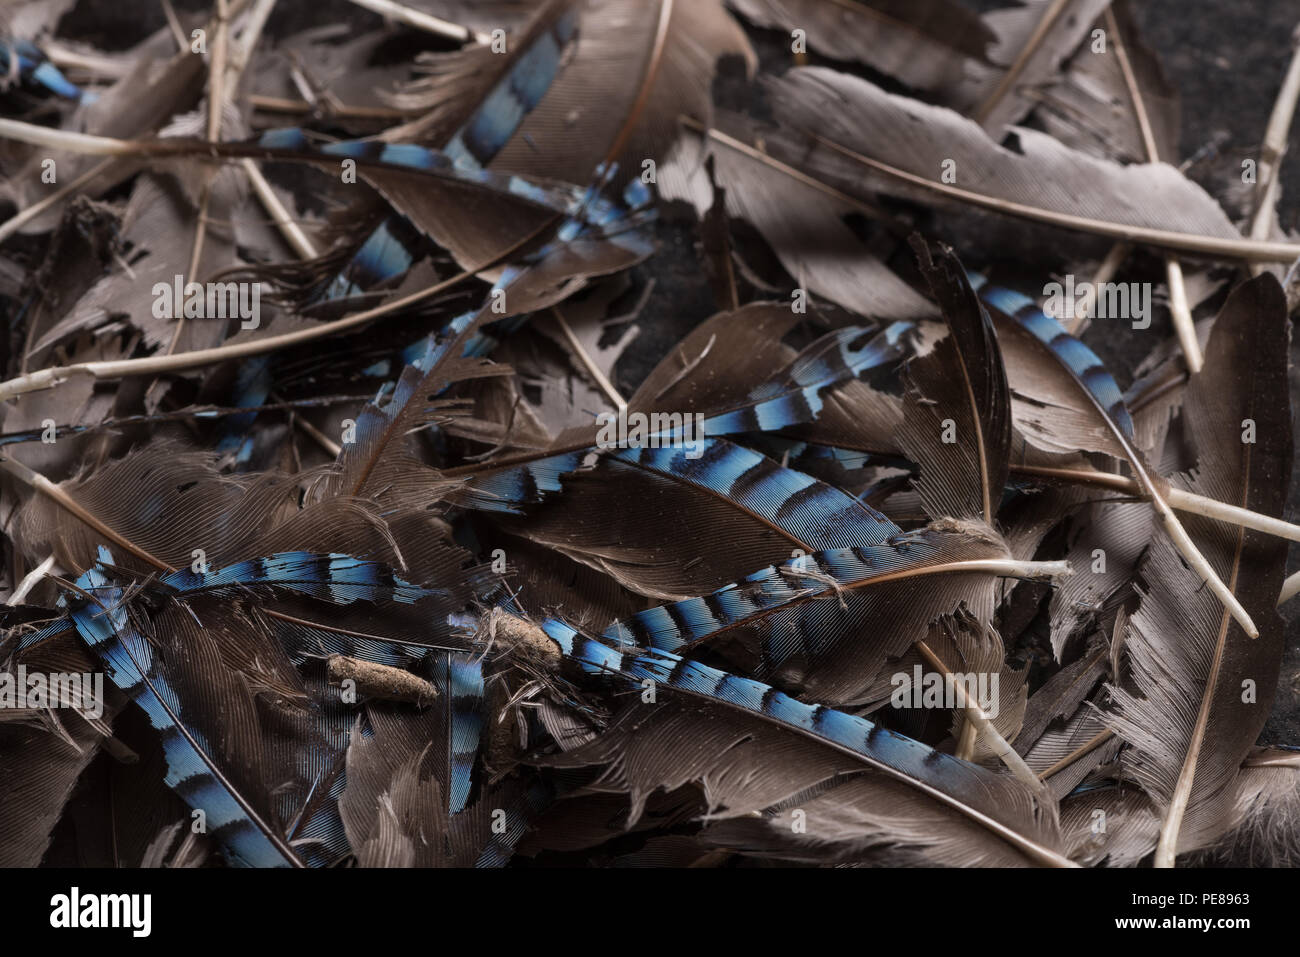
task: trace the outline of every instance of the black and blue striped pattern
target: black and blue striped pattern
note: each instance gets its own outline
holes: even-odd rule
[[[822,393],[828,388],[844,382],[872,369],[903,358],[906,352],[906,334],[916,329],[914,322],[898,321],[878,332],[854,326],[836,330],[792,367],[787,375],[753,391],[745,407],[705,418],[705,432],[710,435],[725,435],[749,432],[769,432],[812,421],[819,415],[823,407]]]
[[[528,49],[519,54],[511,69],[442,151],[411,145],[364,141],[341,142],[318,148],[321,155],[370,161],[447,174],[569,212],[596,202],[589,194],[543,188],[515,176],[493,174],[484,169],[547,92],[560,67],[561,53],[576,33],[578,12],[574,8],[563,13]],[[393,214],[374,229],[327,287],[322,299],[333,300],[351,297],[406,272],[414,263],[418,236],[402,217]],[[271,388],[272,357],[251,360],[238,404],[249,407],[263,405]],[[267,150],[318,151],[301,128],[268,131],[257,142]],[[221,452],[235,452],[239,465],[251,459],[252,441],[244,435],[255,417],[251,414],[236,424],[228,424],[220,445]]]
[[[639,181],[634,181],[623,192],[626,207],[600,201],[598,183],[588,187],[574,215],[558,226],[556,238],[517,263],[506,266],[482,307],[464,312],[450,321],[440,333],[422,338],[402,352],[407,367],[426,374],[450,357],[453,344],[460,342],[460,357],[471,358],[484,356],[495,346],[497,339],[481,327],[490,320],[494,292],[507,289],[528,274],[529,270],[568,243],[588,236],[617,244],[636,257],[648,256],[654,250],[650,239],[639,227],[649,220],[643,208],[650,198]],[[532,501],[545,492],[559,490],[558,476],[575,468],[584,453],[578,452],[556,455],[507,472],[497,473],[474,485],[482,494],[481,507],[491,510],[515,511],[519,502]],[[358,443],[364,445],[366,436],[383,430],[416,395],[417,385],[423,395],[427,385],[421,376],[403,374],[391,394],[383,393],[358,420]],[[527,317],[512,317],[512,328],[517,328]],[[432,398],[436,399],[445,386],[434,388]]]
[[[814,658],[842,637],[843,628],[829,628],[823,618],[851,614],[839,607],[837,588],[847,588],[887,573],[912,567],[938,554],[939,548],[927,532],[900,533],[887,543],[869,547],[822,550],[760,570],[711,594],[654,607],[612,624],[603,635],[614,642],[677,652],[728,629],[763,616],[763,658],[768,672],[795,656]]]
[[[915,328],[911,322],[897,322],[863,342],[870,331],[855,327],[839,330],[828,338],[827,347],[793,367],[788,375],[755,390],[744,407],[705,417],[699,425],[705,436],[773,431],[812,421],[823,409],[822,391],[903,356],[906,333]],[[495,471],[473,481],[473,487],[485,494],[481,509],[519,514],[521,505],[539,502],[546,494],[561,491],[560,477],[575,470],[596,445],[586,449],[568,451],[507,470]],[[743,477],[752,482],[759,474],[744,475],[756,466],[756,459],[728,444],[726,457],[719,452],[725,446],[708,443],[704,459],[717,458],[709,470],[720,482],[728,472],[734,473],[726,486],[714,486],[704,477],[705,467],[683,455],[678,432],[670,427],[649,433],[647,440],[664,447],[657,449],[642,446],[625,448],[615,457],[689,480],[724,493]],[[790,495],[812,486],[816,480],[789,473]],[[824,528],[839,527],[835,516],[824,515],[818,520]],[[416,351],[408,350],[407,361],[428,361]],[[866,540],[858,536],[853,540],[824,545],[865,544]],[[781,482],[777,476],[767,476],[771,483]]]
[[[474,780],[474,769],[486,720],[485,687],[481,656],[469,654],[447,654],[439,665],[434,683],[447,703],[449,720],[449,752],[450,778],[447,789],[448,810],[453,815],[462,812],[468,804]]]
[[[345,782],[341,773],[331,777],[328,794],[294,838],[305,842],[300,852],[288,852],[287,844],[268,839],[264,829],[221,781],[219,773],[204,757],[209,748],[201,733],[183,726],[182,707],[163,677],[152,668],[152,648],[131,626],[124,601],[125,590],[111,582],[113,556],[101,547],[100,562],[77,581],[77,587],[97,600],[87,603],[78,593],[61,599],[60,604],[70,609],[67,617],[21,639],[24,648],[74,627],[95,653],[105,661],[111,681],[140,704],[162,736],[169,769],[166,781],[179,795],[208,816],[209,830],[237,863],[259,866],[282,866],[289,863],[328,864],[346,851],[346,839],[336,805]],[[181,597],[255,587],[274,587],[339,605],[385,601],[409,605],[439,592],[406,583],[380,564],[337,553],[321,554],[300,551],[279,553],[204,572],[182,569],[162,576],[148,587]],[[309,657],[336,652],[403,666],[428,656],[430,648],[411,649],[394,643],[319,631],[308,638],[289,633],[285,651],[300,668]],[[337,749],[345,748],[351,718],[321,715],[322,739],[306,738],[295,760],[305,781],[323,779]],[[293,812],[293,795],[285,793],[280,811]],[[452,694],[454,681],[439,690]],[[462,740],[474,741],[474,734],[461,733]],[[321,635],[332,645],[322,649]],[[471,683],[461,677],[462,688]]]
[[[505,807],[505,831],[500,834],[489,832],[488,840],[474,864],[475,868],[504,868],[513,857],[515,847],[529,831],[534,820],[554,799],[553,793],[543,780],[533,780],[523,792]]]
[[[287,789],[279,795],[279,811],[287,820],[309,808],[310,812],[305,820],[295,818],[287,833],[305,864],[311,867],[332,867],[352,852],[338,805],[346,786],[346,775],[340,753],[346,749],[347,737],[353,723],[349,713],[345,727],[342,721],[328,722],[336,733],[331,746],[310,748],[298,760],[299,773],[308,772],[303,778],[314,782],[301,799]]]
[[[413,144],[397,144],[368,139],[319,143],[311,139],[301,126],[267,130],[251,143],[255,149],[269,153],[310,154],[331,159],[354,159],[359,165],[386,166],[432,174],[485,187],[503,195],[511,195],[557,211],[564,211],[581,199],[584,191],[582,187],[553,183],[543,186],[514,174],[499,174],[476,165],[469,166],[457,163],[445,151]]]
[[[445,151],[458,166],[466,169],[486,166],[513,136],[526,116],[539,104],[549,90],[560,69],[564,50],[577,34],[579,13],[575,7],[564,12],[518,56],[510,71],[489,93],[480,107],[446,145]]]
[[[681,447],[620,449],[609,454],[612,459],[678,479],[734,502],[790,534],[800,542],[816,542],[819,548],[879,545],[900,531],[889,519],[837,489],[807,475],[782,466],[759,454],[721,439],[700,440],[701,456],[691,460]]]
[[[565,622],[549,618],[540,624],[564,657],[593,678],[604,678],[636,687],[646,681],[748,712],[861,758],[872,767],[915,786],[932,797],[975,816],[1018,829],[1008,802],[1002,798],[1018,793],[1019,783],[954,757],[863,718],[817,704],[804,703],[764,683],[725,672],[662,651],[615,648],[583,635]],[[1035,844],[1031,838],[1022,842],[1020,848],[1055,856],[1053,851]]]
[[[586,636],[564,622],[551,618],[540,623],[543,631],[556,643],[562,655],[590,675],[619,678],[635,685],[647,680],[672,688],[724,702],[764,716],[795,729],[807,731],[863,755],[905,764],[944,756],[921,744],[864,719],[818,705],[803,703],[770,686],[658,650],[621,650]],[[964,762],[948,759],[964,767]]]
[[[371,141],[335,144],[327,150],[333,155],[384,162],[413,168],[455,170],[466,178],[546,205],[548,191],[517,177],[492,174],[485,169],[547,93],[560,69],[562,52],[577,32],[578,12],[572,8],[562,14],[517,57],[508,74],[494,87],[458,132],[454,133],[442,151]],[[401,238],[402,231],[393,220],[384,222],[371,234],[330,288],[326,298],[343,298],[407,271],[413,261],[409,242]]]
[[[560,184],[542,186],[515,175],[499,174],[477,167],[464,167],[455,163],[446,153],[435,149],[408,144],[388,144],[372,140],[354,140],[323,144],[315,143],[301,127],[268,130],[245,148],[274,158],[277,154],[310,155],[330,160],[355,159],[364,176],[364,166],[388,167],[421,172],[479,186],[504,196],[509,195],[566,216],[593,204],[603,211],[607,203],[592,199],[585,188]],[[421,236],[401,216],[390,216],[375,227],[321,295],[324,300],[342,299],[361,293],[377,284],[400,275],[412,265]]]
[[[972,288],[985,303],[1017,322],[1055,355],[1094,397],[1104,411],[1119,427],[1127,439],[1133,440],[1133,423],[1117,384],[1098,356],[1082,342],[1065,331],[1059,322],[1043,312],[1032,299],[1020,293],[993,285],[981,274],[968,271],[967,276]]]
[[[182,595],[208,590],[259,587],[280,588],[336,604],[348,604],[358,601],[393,601],[403,604],[410,604],[441,592],[415,586],[395,576],[381,564],[338,553],[321,554],[294,550],[234,563],[222,568],[201,572],[182,568],[161,576],[153,585],[166,591]],[[72,627],[72,617],[68,615],[21,637],[17,650],[25,650]],[[111,551],[101,546],[99,550],[99,563],[87,572],[108,583],[113,573]],[[69,607],[69,597],[59,599],[59,607]]]
[[[482,478],[473,480],[472,484],[479,496],[475,503],[476,509],[512,514],[522,514],[521,505],[539,502],[549,493],[559,492],[562,488],[561,477],[578,469],[590,450],[581,450],[544,458],[512,469],[494,472]]]
[[[377,602],[381,600],[409,604],[437,593],[411,584],[395,576],[384,565],[339,553],[322,554],[294,550],[231,564],[220,569],[201,572],[184,569],[165,575],[159,581],[162,586],[181,592],[262,585],[279,587],[338,605],[350,604],[357,601]]]
[[[641,228],[654,217],[647,208],[650,198],[648,190],[636,179],[624,187],[622,204],[607,201],[599,195],[605,177],[603,172],[597,181],[577,194],[567,208],[567,218],[557,227],[555,238],[517,263],[506,265],[482,306],[458,315],[439,332],[422,338],[406,348],[401,355],[407,364],[422,372],[430,371],[449,354],[450,345],[468,330],[473,330],[460,347],[463,357],[484,357],[496,346],[497,339],[479,326],[491,321],[495,293],[505,290],[528,274],[529,270],[565,245],[584,238],[600,239],[625,249],[635,258],[645,258],[653,252],[653,242]],[[418,378],[403,386],[404,377],[395,385],[391,397],[385,389],[371,408],[378,407],[382,399],[387,418],[371,419],[370,427],[383,428],[413,395]],[[270,365],[256,369],[240,398],[242,405],[261,405],[270,389]],[[246,461],[251,455],[251,437],[240,438],[237,434],[223,438],[221,447],[224,451],[238,446],[237,461]],[[496,324],[507,330],[518,328],[527,319],[523,315]]]
[[[211,746],[197,730],[186,727],[182,720],[183,708],[173,689],[156,670],[153,647],[133,626],[126,611],[124,590],[111,582],[97,565],[77,580],[77,587],[95,600],[76,603],[69,613],[80,636],[105,665],[107,676],[119,689],[143,708],[152,726],[159,732],[167,764],[166,784],[191,807],[206,814],[207,833],[222,846],[233,863],[247,866],[278,867],[301,864],[285,839],[230,787],[208,756]],[[111,563],[111,555],[101,548],[101,561]]]
[[[21,40],[0,41],[0,86],[3,86],[5,78],[16,74],[20,81],[41,86],[58,96],[75,101],[90,100],[91,96],[67,79],[32,42]]]

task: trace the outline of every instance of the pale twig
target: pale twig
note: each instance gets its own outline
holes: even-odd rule
[[[0,242],[7,240],[29,222],[35,219],[64,199],[85,186],[110,167],[116,160],[106,159],[92,167],[74,179],[43,198],[20,211],[0,225]]]
[[[290,410],[290,419],[292,423],[320,445],[331,457],[337,458],[342,450],[342,446],[335,442],[300,415]],[[278,402],[279,400],[276,394],[272,392],[269,397],[274,401]]]
[[[231,51],[227,70],[233,81],[228,82],[228,86],[234,87],[250,60],[277,0],[257,0],[242,25],[237,40]]]
[[[1038,791],[1042,790],[1042,784],[1023,759],[998,731],[982,708],[967,693],[961,682],[955,680],[953,674],[935,652],[923,640],[914,644],[918,651],[935,670],[943,674],[948,685],[954,693],[958,707],[962,710],[968,723],[976,728],[978,733],[1014,775]],[[969,760],[970,755],[963,755],[959,753],[958,757]]]
[[[1128,460],[1137,477],[1130,488],[1134,493],[1147,501],[1155,511],[1163,527],[1187,564],[1196,572],[1250,638],[1258,638],[1258,630],[1248,612],[1197,547],[1179,521],[1171,506],[1171,489],[1162,489],[1157,485],[1158,479],[1147,474],[1147,467],[1141,459],[1134,457]],[[1091,478],[1107,474],[1085,470],[1080,470],[1021,467],[1020,471],[1047,477],[1054,477],[1094,484],[1105,485],[1105,481]],[[1107,476],[1126,482],[1121,476]]]
[[[100,381],[189,370],[228,360],[263,354],[318,339],[352,329],[421,301],[477,274],[489,264],[456,275],[434,285],[401,298],[340,319],[284,334],[206,349],[132,359],[84,362],[62,367],[50,367],[0,383],[0,400],[54,387],[75,377],[86,376]]]
[[[415,115],[419,115],[424,111],[394,109],[385,107],[357,107],[344,104],[331,104],[327,111],[331,115],[342,118],[388,120],[403,120]],[[256,109],[268,112],[299,114],[312,114],[316,108],[305,100],[301,100],[257,94],[248,95],[248,103]]]
[[[170,30],[179,50],[184,51],[189,50],[189,44],[172,4],[169,0],[161,0],[161,5]]]
[[[29,487],[54,501],[75,517],[109,540],[119,545],[136,557],[160,570],[175,571],[174,567],[162,561],[117,533],[81,505],[66,491],[42,475],[11,458],[0,458],[0,468]]]
[[[1198,373],[1204,365],[1204,359],[1196,334],[1195,325],[1188,301],[1181,263],[1172,256],[1166,256],[1166,276],[1169,299],[1168,303],[1175,332],[1189,371],[1193,374]]]
[[[131,59],[110,57],[72,49],[51,39],[43,42],[42,49],[49,59],[64,72],[69,74],[78,73],[84,74],[97,80],[117,80],[129,74],[134,67],[134,63]]]
[[[55,387],[73,377],[86,376],[99,380],[172,372],[198,368],[217,362],[265,353],[311,341],[357,327],[426,299],[490,268],[516,253],[559,222],[560,216],[551,218],[492,257],[467,270],[426,288],[356,314],[313,327],[270,337],[177,354],[118,360],[85,362],[63,367],[50,367],[0,383],[0,401],[18,395]]]
[[[1106,283],[1111,281],[1132,249],[1127,243],[1117,242],[1112,246],[1092,277],[1093,289],[1099,289]],[[1067,328],[1067,332],[1076,338],[1082,335],[1088,327],[1090,318],[1090,304],[1100,297],[1095,297],[1090,301],[1086,299],[1075,307],[1075,318]]]
[[[85,362],[63,367],[51,367],[0,383],[0,400],[35,391],[52,388],[76,376],[86,376],[100,380],[187,370],[227,360],[262,354],[349,330],[422,301],[494,266],[519,251],[555,225],[561,218],[557,216],[548,220],[495,255],[471,268],[423,289],[356,314],[313,327],[275,336],[171,355],[152,356],[136,359]]]
[[[610,401],[621,411],[626,409],[627,403],[579,341],[564,318],[558,307],[553,306],[551,310],[553,317],[566,340],[574,356]]]
[[[1181,264],[1176,258],[1167,255],[1165,260],[1170,313],[1176,334],[1190,373],[1198,373],[1203,365],[1203,358],[1195,331],[1194,323],[1187,297]],[[1134,111],[1148,161],[1157,164],[1161,159],[1142,93],[1133,70],[1118,22],[1112,9],[1106,8],[1105,20]]]
[[[1280,161],[1287,145],[1291,125],[1300,95],[1300,26],[1292,34],[1293,54],[1268,122],[1261,146],[1255,193],[1256,205],[1249,233],[1250,238],[1260,240],[1267,238],[1271,231],[1273,214],[1278,192]],[[1258,273],[1257,267],[1251,270]]]
[[[247,157],[239,162],[258,199],[271,218],[292,250],[302,259],[314,259],[318,254],[312,242],[298,225],[265,178],[257,164]],[[229,70],[232,85],[236,83],[250,60],[265,24],[277,0],[257,0],[240,34],[232,55]]]
[[[306,234],[294,220],[291,214],[281,201],[254,161],[248,158],[243,158],[240,165],[250,182],[256,195],[291,248],[301,259],[312,259],[318,255],[314,245]]]
[[[227,0],[216,0],[215,28],[209,71],[207,110],[206,140],[217,143],[220,139],[227,69],[230,12]],[[196,281],[204,246],[213,185],[211,174],[205,178],[200,197],[190,259],[186,275],[190,281]],[[166,355],[173,353],[178,345],[185,327],[185,315],[180,315],[176,319],[172,337],[165,351]]]
[[[1300,592],[1300,572],[1296,572],[1287,578],[1283,583],[1278,601],[1279,606],[1288,601]]]
[[[1235,526],[1247,528],[1277,537],[1300,542],[1300,527],[1282,520],[1181,489],[1171,487],[1164,492],[1170,506],[1181,512],[1195,514]],[[1011,470],[1018,474],[1097,486],[1137,496],[1145,497],[1140,485],[1135,480],[1119,475],[1086,469],[1062,469],[1016,464],[1011,464]]]
[[[1300,752],[1282,750],[1271,748],[1260,748],[1245,759],[1242,764],[1242,768],[1253,767],[1277,767],[1300,768]]]
[[[196,227],[191,249],[191,254],[186,274],[191,281],[196,281],[206,235],[206,227],[210,205],[212,186],[210,180],[203,185],[197,212]],[[171,355],[178,345],[185,326],[185,316],[182,314],[176,317],[172,336],[164,354]]]
[[[1038,774],[1038,779],[1045,780],[1062,770],[1114,737],[1114,732],[1109,729],[1104,729],[1092,738]]]
[[[235,90],[277,0],[256,0],[235,42],[231,42],[227,0],[217,0],[217,26],[210,72],[207,137],[210,142],[220,141],[222,114],[227,90]],[[255,165],[245,158],[241,165],[259,200],[295,252],[312,248],[304,235],[291,218]],[[196,280],[204,242],[211,200],[212,183],[210,179],[205,183],[200,199],[194,244],[187,275]],[[167,353],[173,352],[179,341],[185,320],[179,316]],[[311,258],[315,253],[308,253],[305,258]]]
[[[490,36],[430,15],[421,11],[410,8],[389,0],[351,0],[354,4],[411,27],[463,42],[470,40],[485,45],[491,42]]]
[[[1025,45],[992,92],[974,112],[973,117],[981,126],[985,125],[989,116],[1015,84],[1049,32],[1069,4],[1069,0],[1053,0],[1052,4],[1044,13]]]
[[[55,569],[55,556],[52,554],[30,571],[21,581],[6,601],[6,605],[15,606],[23,604],[27,596],[36,585]]]
[[[84,187],[97,176],[110,168],[110,162],[102,162],[48,196],[16,214],[0,226],[0,243],[9,238],[25,225],[74,192]],[[130,155],[134,150],[105,148],[106,144],[116,143],[120,146],[127,142],[49,129],[50,136],[42,138],[37,134],[32,137],[17,136],[22,141],[92,155]],[[167,0],[162,0],[164,10],[175,25],[175,35],[179,50],[178,56],[191,56],[189,45]],[[233,0],[230,10],[231,16],[240,14],[250,0]]]

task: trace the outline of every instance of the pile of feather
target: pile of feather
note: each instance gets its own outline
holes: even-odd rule
[[[108,51],[62,34],[88,0],[11,0],[0,12],[0,311],[7,323],[0,438],[3,628],[0,650],[0,864],[149,866],[1179,865],[1292,857],[1300,814],[1299,742],[1260,742],[1282,675],[1286,548],[1300,530],[1283,519],[1293,465],[1286,268],[1300,252],[1276,219],[1277,169],[1300,79],[1293,66],[1260,149],[1245,167],[1213,149],[1180,169],[1177,102],[1123,1],[1043,0],[976,13],[953,0],[256,0],[139,4],[167,22]],[[1117,275],[1140,281],[1060,310],[1044,284],[1115,290]],[[1120,335],[1149,355],[1135,369],[1109,370],[1099,355]]]

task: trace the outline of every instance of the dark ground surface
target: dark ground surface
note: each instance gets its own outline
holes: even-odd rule
[[[1221,143],[1218,153],[1190,172],[1205,184],[1240,168],[1240,158],[1254,155],[1291,53],[1290,35],[1300,18],[1300,0],[1139,0],[1134,6],[1145,42],[1160,55],[1167,76],[1183,95],[1182,154],[1187,158],[1215,140]],[[638,286],[654,279],[654,288],[641,319],[642,334],[618,366],[617,384],[628,393],[671,344],[716,310],[695,247],[694,217],[683,209],[668,208],[658,224],[661,252],[637,273]],[[119,50],[166,23],[156,0],[82,0],[62,22],[60,35]],[[951,240],[968,264],[991,271],[1000,281],[1011,282],[1013,276],[1040,288],[1048,271],[1066,264],[1046,253],[1042,262],[1024,263],[1006,245],[1014,238],[1002,231],[1022,229],[1018,224],[999,224],[985,235],[955,234],[918,212],[917,225]],[[1287,620],[1287,651],[1273,713],[1262,739],[1267,743],[1300,743],[1300,604],[1298,600],[1282,611]],[[1133,368],[1161,338],[1172,336],[1167,315],[1158,315],[1149,330],[1139,332],[1096,323],[1086,339],[1109,364],[1122,387],[1127,385]],[[362,32],[382,25],[380,18],[341,0],[279,0],[266,32],[272,38],[316,25],[346,21]],[[1300,229],[1300,150],[1283,161],[1280,218],[1285,229]],[[1138,252],[1118,279],[1160,281],[1163,277],[1158,260]],[[787,67],[788,46],[755,33],[765,70]],[[1300,521],[1300,482],[1295,483],[1286,518]],[[719,95],[732,99],[746,94],[734,81],[719,82]],[[174,0],[178,10],[209,10],[206,0]],[[1293,546],[1289,570],[1300,568],[1300,550]],[[970,5],[987,8],[1007,5],[986,1]],[[1300,346],[1293,345],[1293,366],[1300,357]]]

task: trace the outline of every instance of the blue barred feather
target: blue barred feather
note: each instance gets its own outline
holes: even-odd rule
[[[700,426],[705,436],[716,436],[773,431],[812,421],[823,408],[823,391],[904,356],[906,334],[915,329],[915,324],[901,320],[874,334],[858,326],[838,330],[785,374],[753,390],[743,407],[705,416]],[[524,504],[540,502],[547,494],[562,491],[561,476],[574,471],[597,446],[593,445],[582,450],[569,450],[506,469],[490,469],[470,483],[485,496],[478,508],[520,515]],[[683,450],[678,443],[680,424],[651,430],[646,437],[646,443],[667,446],[657,450],[644,447],[648,454],[641,465],[660,463],[656,470],[661,471]],[[675,474],[684,478],[697,472],[685,459]],[[624,449],[623,461],[636,462],[636,448]],[[815,481],[804,475],[795,482]],[[408,352],[408,362],[415,355]]]
[[[159,732],[167,764],[166,784],[193,808],[205,812],[208,834],[223,847],[233,863],[259,867],[301,866],[301,862],[284,837],[278,834],[230,784],[208,756],[212,749],[202,734],[184,725],[183,706],[172,688],[156,670],[153,645],[136,631],[126,611],[124,589],[112,583],[97,566],[81,576],[75,584],[91,600],[75,604],[69,614],[86,645],[104,662],[108,679],[144,710],[152,726]],[[101,549],[101,560],[111,564],[111,554]]]
[[[785,376],[771,381],[752,391],[745,406],[739,409],[710,416],[704,420],[705,433],[711,435],[724,435],[748,432],[770,432],[813,421],[823,409],[823,394],[828,388],[904,357],[906,353],[906,335],[917,327],[910,321],[897,321],[873,335],[871,330],[853,326],[837,330],[802,357]]]
[[[133,628],[126,610],[126,591],[112,582],[113,558],[108,549],[100,548],[100,561],[76,581],[78,591],[59,600],[69,614],[20,640],[20,650],[73,628],[105,663],[110,680],[144,709],[152,725],[161,732],[168,763],[167,784],[192,806],[206,812],[211,833],[236,863],[252,866],[317,865],[331,863],[346,851],[346,839],[336,805],[345,780],[341,772],[332,776],[327,799],[319,803],[301,831],[278,837],[231,789],[207,756],[210,749],[202,734],[184,725],[182,707],[166,680],[154,670],[152,646]],[[203,572],[183,569],[162,576],[148,587],[182,597],[237,588],[274,587],[343,606],[360,601],[412,604],[439,592],[405,583],[380,564],[337,553],[321,554],[299,551],[278,553]],[[285,649],[294,664],[300,666],[311,656],[334,652],[404,665],[429,655],[430,648],[402,649],[406,661],[391,661],[394,643],[317,631],[340,646],[326,649],[290,634]],[[331,769],[338,748],[344,747],[352,717],[321,715],[321,730],[337,747],[306,742],[296,759],[305,780],[320,780]],[[472,715],[453,720],[456,727],[473,727],[472,706],[462,703],[473,696],[473,667],[453,671],[453,680],[444,681],[439,691],[462,699],[461,710]],[[455,794],[467,795],[478,731],[460,730],[457,737],[471,756],[455,760]],[[292,812],[292,794],[281,795],[281,811]],[[288,849],[289,838],[305,842],[300,852]]]
[[[1045,314],[1032,299],[1020,293],[990,284],[987,278],[978,273],[968,271],[967,275],[972,288],[985,303],[1017,322],[1057,356],[1095,398],[1107,415],[1117,423],[1126,438],[1133,440],[1133,423],[1118,385],[1099,357],[1081,341],[1067,333],[1057,320]]]
[[[505,807],[505,829],[500,835],[492,831],[474,866],[478,868],[504,868],[514,855],[514,849],[531,828],[538,815],[552,803],[554,796],[549,786],[543,780],[535,780],[519,795]]]
[[[572,7],[562,13],[528,48],[518,55],[510,71],[485,98],[482,105],[446,145],[445,151],[459,167],[468,169],[485,167],[507,143],[527,115],[542,101],[560,70],[563,52],[577,33],[579,12]]]
[[[481,656],[467,654],[449,655],[439,664],[435,684],[447,705],[450,723],[449,734],[450,781],[447,792],[448,808],[451,814],[461,813],[468,803],[474,781],[473,773],[486,720],[485,689]]]
[[[0,77],[7,77],[16,74],[20,81],[40,86],[60,97],[76,101],[90,101],[94,97],[68,80],[54,64],[32,43],[22,40],[0,41]]]
[[[838,639],[843,628],[824,628],[826,615],[844,615],[836,599],[839,590],[887,573],[907,568],[938,555],[940,548],[929,531],[923,530],[898,534],[882,545],[822,550],[765,568],[707,595],[654,607],[612,624],[605,632],[605,637],[621,643],[676,651],[763,615],[765,627],[763,655],[772,670],[798,652],[814,656]]]
[[[371,161],[452,175],[545,205],[555,203],[570,215],[584,204],[592,206],[592,198],[579,190],[557,200],[555,190],[539,187],[519,177],[491,173],[484,168],[512,136],[524,118],[544,97],[560,68],[560,54],[576,34],[578,13],[575,8],[563,12],[548,29],[517,57],[511,69],[441,151],[408,144],[386,144],[371,140],[343,142],[317,147],[301,128],[267,131],[257,142],[263,149],[299,152],[318,151],[321,155]],[[346,299],[407,272],[415,260],[413,231],[402,217],[393,214],[376,227],[326,288],[323,300]],[[273,357],[254,361],[237,399],[240,406],[261,406],[270,392]],[[247,464],[252,454],[252,440],[245,435],[256,415],[251,413],[237,422],[228,424],[219,444],[220,452],[234,452],[239,465]],[[484,343],[478,343],[482,355],[491,348]]]
[[[621,449],[610,453],[614,460],[677,479],[736,503],[804,542],[815,542],[822,548],[879,545],[900,531],[891,521],[837,489],[800,472],[784,467],[757,453],[723,440],[707,439],[701,442],[702,455],[695,459],[689,458],[681,447]]]
[[[844,752],[856,755],[878,770],[917,787],[926,794],[965,813],[1001,824],[1009,831],[1002,835],[1029,853],[1063,862],[1058,853],[1016,833],[1022,826],[996,794],[1005,788],[1019,786],[1002,776],[942,752],[868,720],[821,705],[802,702],[766,684],[700,664],[663,651],[613,647],[586,636],[563,621],[549,617],[540,626],[554,643],[563,657],[594,678],[612,680],[640,689],[648,682],[747,712]]]
[[[338,553],[323,554],[294,550],[234,563],[219,569],[196,572],[191,569],[176,570],[160,577],[154,584],[166,592],[183,595],[209,590],[257,587],[276,587],[336,604],[348,604],[358,601],[393,601],[403,604],[410,604],[440,592],[415,586],[395,576],[383,565]],[[72,623],[71,616],[64,616],[41,629],[24,635],[19,641],[18,650],[25,650],[68,630]],[[111,551],[101,546],[98,563],[85,574],[94,574],[98,580],[109,581],[115,572]],[[69,598],[65,596],[59,600],[60,607],[69,607]]]

